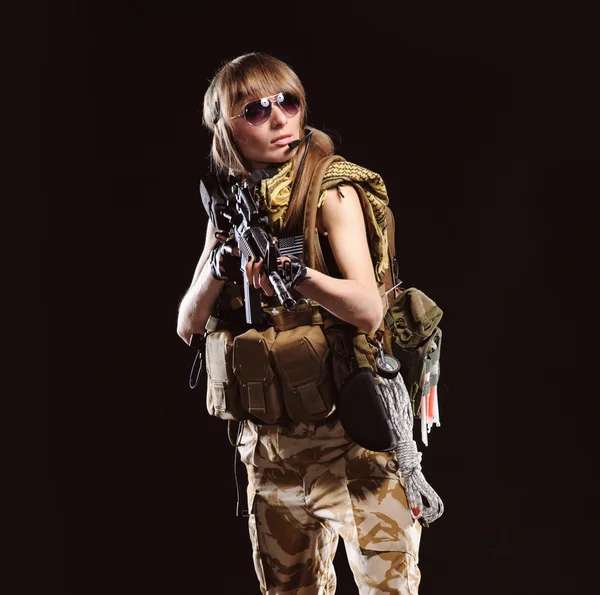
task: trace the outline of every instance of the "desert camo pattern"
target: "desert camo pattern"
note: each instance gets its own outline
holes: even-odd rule
[[[255,568],[262,594],[329,595],[336,592],[336,577],[333,564],[339,537],[343,539],[349,563],[360,595],[417,594],[420,581],[418,559],[421,525],[410,517],[403,486],[393,454],[367,451],[348,438],[335,414],[325,421],[274,426],[260,425],[245,421],[239,451],[248,472],[248,494],[249,528]]]

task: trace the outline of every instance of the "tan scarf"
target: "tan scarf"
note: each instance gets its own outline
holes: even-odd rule
[[[385,209],[389,202],[386,187],[380,175],[366,168],[347,161],[338,161],[331,163],[324,175],[318,205],[319,209],[324,202],[328,189],[336,187],[342,187],[346,184],[352,184],[356,189],[360,198],[363,194],[365,200],[361,199],[370,249],[374,260],[376,276],[379,281],[389,265],[387,236],[386,229],[386,214]]]
[[[274,236],[277,237],[281,231],[291,195],[292,178],[293,160],[290,160],[282,165],[274,176],[264,179],[260,183],[260,188],[258,194],[259,206],[260,210],[266,213],[268,217],[270,227]]]
[[[317,208],[320,208],[325,200],[327,192],[330,188],[350,184],[360,186],[367,200],[363,205],[371,251],[374,253],[377,278],[388,268],[388,254],[387,237],[384,229],[385,223],[385,207],[389,202],[385,185],[379,174],[350,162],[342,161],[331,163],[324,176]],[[269,226],[277,240],[281,232],[291,194],[292,183],[293,159],[280,166],[275,176],[261,180],[257,195],[260,211],[268,216]]]

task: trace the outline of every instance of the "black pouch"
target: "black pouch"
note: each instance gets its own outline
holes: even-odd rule
[[[392,429],[376,384],[374,375],[369,367],[360,367],[351,374],[344,383],[341,390],[339,400],[339,410],[340,420],[345,431],[357,444],[371,451],[384,452],[393,450],[397,445],[397,440]]]

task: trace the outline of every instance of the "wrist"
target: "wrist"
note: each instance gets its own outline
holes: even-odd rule
[[[307,291],[311,287],[311,283],[314,279],[315,270],[308,267],[306,267],[305,270],[298,279],[296,283],[294,284],[293,289],[305,295],[306,289]]]
[[[306,277],[306,266],[297,256],[291,255],[287,255],[281,260],[279,265],[282,271],[281,275],[285,285],[288,290],[296,289],[297,285],[303,281]]]

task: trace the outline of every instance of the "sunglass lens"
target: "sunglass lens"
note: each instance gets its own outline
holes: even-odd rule
[[[283,96],[279,103],[282,108],[288,115],[293,116],[297,114],[300,108],[300,101],[291,93],[286,92],[281,95]]]
[[[271,103],[267,101],[265,106],[260,100],[256,100],[249,103],[244,109],[244,115],[247,121],[252,125],[256,126],[261,124],[268,120],[271,112]]]

